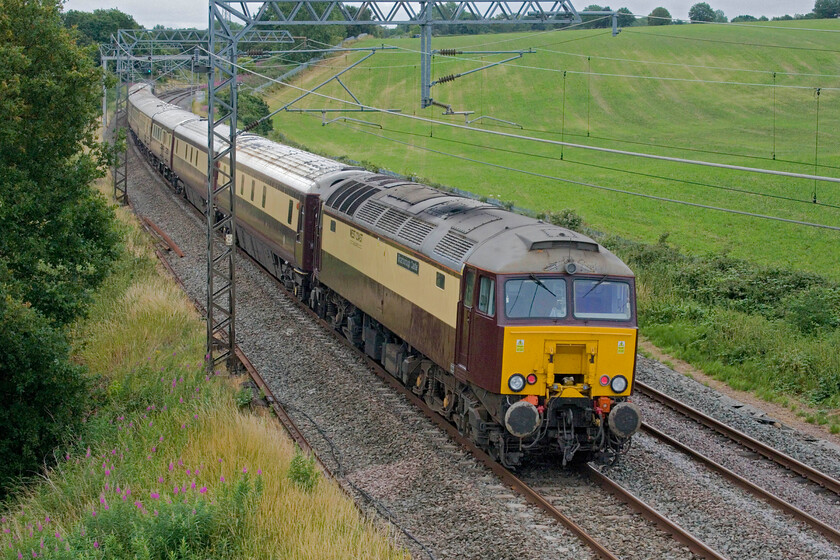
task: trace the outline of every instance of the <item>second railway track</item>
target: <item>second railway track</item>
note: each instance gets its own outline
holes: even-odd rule
[[[391,410],[373,410],[373,414],[388,415],[391,421],[406,423],[415,428],[406,441],[385,442],[385,453],[388,458],[382,463],[383,471],[391,470],[401,481],[387,484],[384,489],[369,467],[363,466],[356,451],[338,444],[343,449],[342,466],[349,480],[372,485],[372,493],[380,497],[390,490],[401,489],[406,480],[406,473],[399,472],[401,468],[412,473],[408,478],[414,477],[413,484],[421,476],[414,465],[405,464],[412,460],[398,452],[400,446],[417,447],[419,437],[431,436],[430,444],[442,447],[447,452],[436,460],[444,462],[444,473],[451,473],[462,468],[475,479],[470,490],[476,494],[469,499],[464,499],[463,489],[453,493],[451,484],[447,486],[450,491],[435,492],[436,488],[429,488],[433,497],[425,499],[438,500],[445,506],[434,507],[435,512],[426,514],[425,522],[433,526],[457,519],[461,527],[440,527],[433,530],[432,537],[417,517],[407,513],[406,506],[393,507],[395,502],[389,502],[397,516],[401,516],[422,542],[431,547],[440,557],[489,558],[516,557],[516,550],[531,550],[535,542],[540,542],[538,558],[545,552],[545,557],[577,556],[581,553],[572,534],[556,528],[547,529],[546,521],[538,519],[534,514],[500,515],[498,509],[510,508],[518,502],[498,489],[498,483],[471,464],[468,459],[453,446],[446,443],[447,437],[442,438],[427,427],[418,427],[422,424],[401,400],[373,388],[365,398],[377,400],[382,396]],[[303,328],[298,323],[302,309],[288,299],[281,303],[274,299],[279,306],[273,315],[257,307],[252,309],[260,318],[261,328],[279,332],[278,343],[293,337],[299,339],[282,352],[284,360],[278,361],[265,356],[272,353],[272,344],[252,328],[245,329],[249,339],[242,339],[243,346],[250,354],[254,354],[257,367],[264,371],[275,371],[264,381],[281,393],[281,398],[294,403],[294,408],[307,411],[306,418],[301,418],[302,426],[310,422],[320,424],[319,434],[313,434],[317,443],[318,437],[331,439],[329,446],[342,439],[352,429],[338,421],[339,425],[330,424],[328,420],[335,409],[317,410],[311,405],[331,393],[320,387],[310,388],[300,395],[291,390],[291,386],[299,382],[312,383],[311,374],[307,376],[305,370],[322,367],[317,357],[305,356],[300,338],[315,346],[320,345],[324,352],[349,362],[361,359],[351,354],[347,348],[338,348],[339,342],[331,339],[331,335],[315,325]],[[191,244],[194,248],[186,250],[186,258],[173,263],[173,270],[185,278],[186,289],[196,297],[196,290],[200,296],[203,260],[194,256],[203,256],[201,235],[188,242],[173,234],[173,238],[184,248]],[[691,557],[688,553],[678,548],[656,550],[657,545],[647,548],[636,546],[637,550],[622,551],[621,558],[645,558],[655,556],[671,558]],[[240,294],[243,298],[258,295],[262,297],[275,283],[263,276],[244,286]],[[455,550],[445,543],[455,535],[464,536],[460,528],[473,530],[472,540],[462,549]],[[170,227],[180,228],[179,220],[173,218],[165,219],[154,216],[155,221],[168,231]],[[132,196],[132,201],[146,207],[156,213],[154,197],[144,198],[138,201]],[[203,222],[194,215],[194,220],[180,219],[180,223],[192,221],[193,231],[202,232]],[[696,545],[693,549],[700,555],[712,558],[723,557]],[[614,542],[619,540],[617,536],[621,531],[607,531],[601,541]],[[648,535],[637,535],[628,540],[648,540],[652,542],[656,540],[647,526]],[[358,382],[361,374],[355,366],[340,366],[352,372],[352,377]],[[475,501],[482,496],[488,498],[494,513]],[[438,466],[420,457],[419,464],[433,470]],[[371,434],[365,434],[356,443],[372,442]],[[446,508],[446,502],[462,500],[455,508]],[[376,435],[381,439],[390,437],[386,428]],[[599,550],[596,554],[610,559],[608,550]],[[515,529],[512,534],[506,523],[520,528],[521,534]],[[545,496],[535,496],[527,500],[532,501],[545,500]],[[339,400],[351,401],[340,405],[353,405],[351,396]],[[583,509],[589,513],[577,512],[575,516],[591,514],[591,510]],[[289,369],[300,370],[289,376]],[[469,519],[477,519],[477,524],[470,524]],[[603,515],[603,508],[597,508],[599,515]],[[422,550],[415,550],[418,556],[424,554]],[[559,510],[551,506],[544,511]],[[326,384],[326,379],[320,379],[319,384]],[[427,484],[435,480],[426,477]],[[549,513],[552,517],[557,518],[556,513]],[[374,425],[371,430],[376,433],[377,429]],[[512,510],[519,512],[519,505]],[[627,535],[622,535],[622,539],[627,540]],[[434,530],[440,531],[435,536]]]

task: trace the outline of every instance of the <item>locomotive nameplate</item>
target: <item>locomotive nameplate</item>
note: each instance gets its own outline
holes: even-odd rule
[[[419,274],[419,262],[400,253],[397,253],[396,257],[396,261],[399,266],[415,274]]]

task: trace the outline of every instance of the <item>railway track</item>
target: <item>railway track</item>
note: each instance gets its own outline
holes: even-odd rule
[[[357,357],[364,359],[370,369],[417,407],[429,418],[448,434],[450,438],[466,448],[501,480],[503,484],[511,488],[569,529],[591,548],[594,554],[602,558],[614,558],[618,557],[564,514],[539,492],[509,472],[461,437],[457,430],[428,408],[425,403],[403,387],[377,364],[357,353]],[[598,485],[617,495],[621,500],[631,504],[634,509],[661,527],[698,556],[709,558],[725,558],[721,554],[693,537],[686,531],[631,495],[597,470],[588,467],[584,472]],[[309,446],[303,434],[294,424],[273,396],[267,384],[260,376],[242,351],[238,350],[237,355],[246,370],[270,398],[271,404],[280,417],[284,415],[288,422],[281,420],[294,439],[305,449]],[[300,304],[290,295],[298,308],[320,322],[327,338],[331,337],[346,347],[353,348],[349,342],[311,312],[308,307]],[[810,524],[835,542],[829,526],[827,532],[819,526],[820,521]],[[168,266],[167,259],[159,252],[161,262]],[[281,284],[271,277],[272,282],[285,291]],[[326,473],[330,470],[320,461]],[[241,256],[250,260],[248,256],[240,252]],[[175,270],[168,267],[176,278]],[[194,300],[200,310],[202,305]],[[642,387],[636,387],[646,392]],[[787,510],[791,515],[797,515]]]
[[[644,395],[668,407],[749,449],[839,495],[840,495],[840,481],[789,456],[691,407],[637,380],[635,384],[635,389]]]

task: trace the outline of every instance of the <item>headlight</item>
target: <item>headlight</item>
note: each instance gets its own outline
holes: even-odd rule
[[[519,374],[515,374],[509,378],[508,384],[511,391],[516,392],[520,392],[525,386],[526,381],[523,375]]]
[[[613,378],[610,386],[614,393],[623,393],[627,389],[628,385],[627,379],[623,375],[618,375]]]

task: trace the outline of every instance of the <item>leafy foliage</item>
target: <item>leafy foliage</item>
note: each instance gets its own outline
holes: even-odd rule
[[[835,18],[840,17],[840,0],[816,0],[814,7],[813,12],[817,18]]]
[[[83,49],[79,48],[61,24],[57,3],[49,1],[0,0],[0,75],[9,76],[0,95],[0,105],[5,115],[0,123],[0,219],[4,224],[4,235],[0,237],[0,260],[10,272],[9,291],[20,300],[29,302],[59,325],[67,324],[82,312],[92,289],[105,277],[109,264],[115,257],[117,238],[112,226],[112,216],[101,197],[93,193],[89,184],[100,175],[105,153],[96,142],[94,136],[99,97],[98,73]]]
[[[291,462],[289,470],[287,475],[290,481],[304,491],[308,492],[314,489],[319,480],[319,472],[316,467],[314,457],[307,457],[298,449]]]
[[[75,28],[78,32],[77,42],[84,46],[103,44],[111,41],[111,34],[115,35],[119,29],[140,29],[141,27],[132,16],[123,12],[116,8],[109,9],[97,9],[91,13],[74,10],[70,10],[63,14],[63,24],[69,28]],[[99,54],[98,50],[94,53],[96,62],[99,63]]]
[[[49,321],[36,311],[9,296],[0,283],[0,346],[3,350],[0,354],[0,458],[0,497],[4,496],[16,478],[35,475],[46,457],[59,442],[80,425],[85,407],[86,384],[82,375],[83,368],[68,361],[69,347],[64,337],[50,326]]]
[[[703,2],[701,3],[697,3],[692,6],[689,11],[689,19],[693,22],[711,22],[715,21],[716,16],[715,12],[708,3]]]
[[[672,22],[672,17],[670,13],[666,8],[662,7],[656,7],[648,16],[648,26],[670,25]]]
[[[583,220],[581,216],[576,213],[573,209],[564,209],[556,212],[552,211],[537,214],[537,219],[543,220],[552,224],[576,231],[581,231],[583,224]]]
[[[617,25],[622,28],[626,27],[630,27],[636,23],[636,18],[628,8],[624,7],[617,10],[618,15],[617,18]]]
[[[0,411],[0,428],[3,463],[0,467],[0,493],[7,492],[10,478],[33,474],[47,462],[49,452],[77,427],[86,404],[84,369],[70,363],[68,346],[60,329],[83,314],[94,290],[104,279],[117,252],[118,235],[113,225],[113,214],[90,184],[99,176],[107,155],[94,139],[99,96],[99,75],[86,50],[78,47],[60,19],[60,3],[55,0],[0,0],[0,108],[5,116],[0,122],[0,221],[5,225],[0,241],[0,296],[3,318],[0,339],[4,353],[0,360],[3,405]]]

